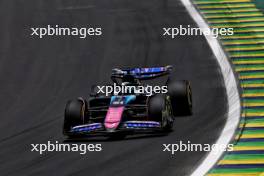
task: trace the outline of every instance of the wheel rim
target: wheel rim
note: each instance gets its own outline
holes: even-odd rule
[[[188,84],[187,88],[188,102],[190,108],[192,108],[192,96],[190,84]]]
[[[164,127],[168,127],[168,125],[171,125],[169,118],[170,117],[172,117],[172,108],[170,102],[169,104],[169,99],[168,95],[165,99],[165,107],[162,113],[162,124],[163,122],[162,126]],[[165,118],[166,116],[166,120]]]
[[[85,122],[85,117],[84,119],[86,108],[86,103],[84,99],[80,97],[78,99],[82,104],[80,112],[81,118],[84,125]]]

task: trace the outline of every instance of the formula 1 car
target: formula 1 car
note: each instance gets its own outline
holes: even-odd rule
[[[81,97],[75,100],[68,101],[66,105],[63,129],[64,135],[71,137],[78,136],[100,134],[108,136],[114,134],[120,133],[127,134],[138,132],[140,133],[162,131],[168,132],[172,129],[173,123],[176,116],[184,116],[192,114],[192,94],[190,84],[190,82],[185,80],[181,81],[172,81],[170,77],[172,66],[167,66],[163,67],[141,68],[119,69],[112,69],[111,78],[114,84],[122,86],[147,86],[142,82],[159,77],[167,76],[166,83],[167,90],[166,93],[154,93],[150,96],[143,92],[134,91],[127,93],[122,92],[112,94],[107,96],[104,94],[100,93],[93,87],[88,101]]]

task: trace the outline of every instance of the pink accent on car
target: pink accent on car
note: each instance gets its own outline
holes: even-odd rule
[[[113,129],[117,128],[121,120],[124,109],[124,107],[109,107],[105,120],[104,124],[105,126],[105,128],[109,129]]]

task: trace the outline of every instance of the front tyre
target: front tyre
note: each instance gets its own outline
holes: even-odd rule
[[[87,104],[85,100],[81,98],[80,98],[76,100],[71,100],[67,102],[65,109],[64,119],[63,132],[64,135],[68,135],[72,127],[75,126],[79,125],[84,124],[85,120],[85,114],[87,110]]]
[[[174,116],[183,116],[192,115],[192,93],[190,83],[189,81],[184,80],[182,81],[175,81],[171,82],[171,80],[168,84],[168,93],[170,97],[172,107]]]
[[[160,93],[149,98],[148,103],[148,116],[150,119],[151,120],[155,121],[160,122],[163,130],[165,131],[169,131],[172,129],[173,125],[173,120],[172,115],[171,104],[169,103],[168,96],[161,95]]]

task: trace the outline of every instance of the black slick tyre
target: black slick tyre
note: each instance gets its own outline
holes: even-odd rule
[[[170,81],[168,84],[168,94],[170,97],[173,113],[174,116],[185,116],[192,115],[192,93],[190,83],[191,82],[183,80],[181,81]]]
[[[87,105],[86,101],[85,101],[81,99],[76,99],[78,100],[71,100],[67,102],[65,109],[64,119],[63,132],[64,135],[68,135],[70,130],[71,130],[71,127],[84,124],[85,119],[85,113],[87,109]]]

